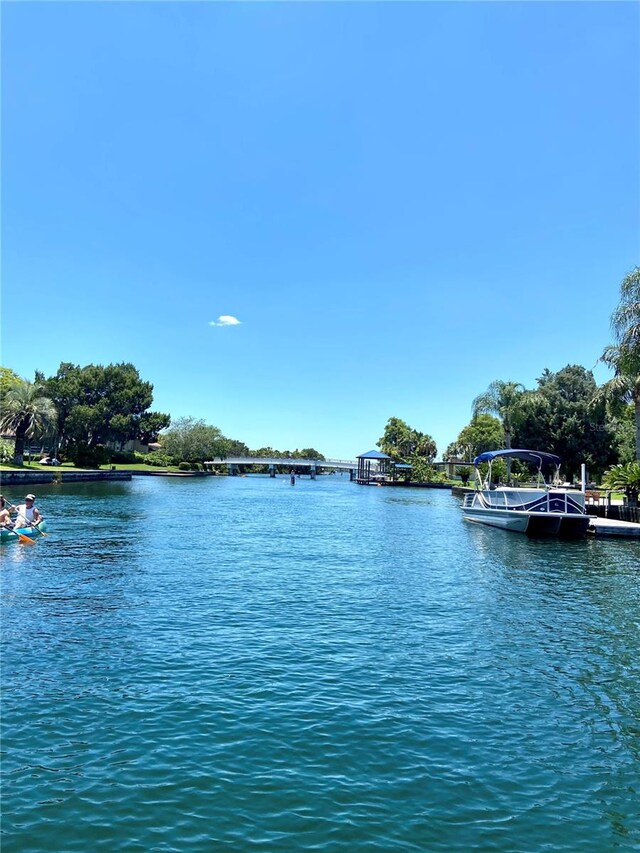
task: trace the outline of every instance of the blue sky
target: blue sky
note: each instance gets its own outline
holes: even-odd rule
[[[80,364],[131,361],[154,386],[154,409],[202,418],[252,447],[314,447],[331,457],[348,458],[372,448],[392,415],[435,437],[441,453],[469,420],[471,400],[497,378],[533,385],[543,370],[577,362],[591,368],[610,339],[609,320],[623,275],[640,260],[640,143],[639,4],[628,3],[69,3],[4,3],[2,10],[2,363],[29,379],[36,368],[52,375],[62,360]],[[210,325],[221,316],[234,317],[238,324]]]

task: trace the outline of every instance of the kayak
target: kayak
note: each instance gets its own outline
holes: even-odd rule
[[[19,541],[19,533],[35,540],[41,538],[40,531],[46,533],[47,528],[45,519],[38,526],[37,528],[32,527],[16,528],[13,531],[5,528],[0,529],[0,542],[15,542]]]

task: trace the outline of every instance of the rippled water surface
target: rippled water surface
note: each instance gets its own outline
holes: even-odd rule
[[[2,551],[2,853],[77,851],[356,851],[627,851],[640,847],[640,545],[632,542],[543,542],[463,522],[459,502],[446,491],[359,487],[336,475],[315,480],[259,477],[188,479],[136,478],[130,483],[38,487],[38,503],[48,520],[50,535],[33,546],[5,545]]]

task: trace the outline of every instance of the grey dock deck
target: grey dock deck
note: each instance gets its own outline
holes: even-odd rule
[[[588,532],[597,537],[634,538],[640,539],[640,524],[638,523],[624,521],[613,519],[592,516],[590,526]]]

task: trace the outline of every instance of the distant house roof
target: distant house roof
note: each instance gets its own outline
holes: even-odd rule
[[[367,452],[356,457],[359,459],[390,459],[391,457],[384,453],[374,450]]]
[[[398,469],[412,469],[413,465],[406,463],[393,463],[395,468]]]
[[[160,443],[156,442],[152,442],[147,445],[150,449],[160,449],[162,445]]]

